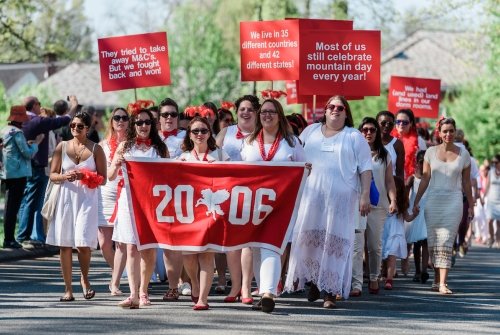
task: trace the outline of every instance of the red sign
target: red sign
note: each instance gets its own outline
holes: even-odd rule
[[[294,79],[298,79],[299,43],[299,26],[298,21],[290,20],[278,20],[275,21],[240,22],[241,76],[241,81],[277,80]]]
[[[394,113],[401,109],[411,109],[416,117],[437,118],[439,113],[440,91],[440,79],[430,79],[392,76],[390,81],[390,85],[388,95],[388,110]]]
[[[300,77],[299,88],[300,94],[309,95],[327,95],[338,94],[346,96],[380,96],[380,63],[381,41],[380,31],[319,31],[306,31],[300,34]]]
[[[170,74],[167,39],[166,32],[151,33],[98,39],[98,45],[102,90],[103,92],[110,91],[144,87],[169,85],[171,83],[170,78]]]
[[[295,222],[302,189],[306,176],[304,163],[200,163],[182,162],[158,159],[136,159],[127,160],[124,173],[126,190],[132,210],[139,250],[155,247],[177,250],[200,251],[210,249],[220,251],[234,250],[252,246],[262,246],[282,253],[287,243]]]

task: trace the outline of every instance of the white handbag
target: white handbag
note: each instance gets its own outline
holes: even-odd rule
[[[55,212],[59,195],[61,184],[53,182],[49,180],[46,190],[45,194],[44,203],[41,212],[42,217],[50,223]],[[63,142],[62,149],[63,153],[65,150],[66,142]],[[62,173],[62,161],[61,164],[61,169],[60,173]]]

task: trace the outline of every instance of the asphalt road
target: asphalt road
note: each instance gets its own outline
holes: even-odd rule
[[[458,260],[451,272],[449,285],[456,293],[452,296],[442,296],[430,291],[430,284],[424,285],[412,282],[411,277],[395,279],[393,291],[382,291],[377,295],[369,295],[365,285],[362,297],[336,303],[338,308],[334,310],[322,309],[322,302],[308,303],[304,295],[289,295],[278,299],[275,311],[271,314],[254,311],[248,306],[237,303],[231,304],[223,303],[223,296],[209,296],[210,311],[192,311],[189,297],[183,297],[177,302],[164,303],[161,299],[166,284],[153,284],[151,291],[152,306],[135,310],[123,310],[116,306],[121,297],[111,297],[107,291],[109,277],[108,270],[98,252],[94,253],[90,278],[97,293],[94,299],[86,302],[79,291],[79,274],[74,274],[75,301],[71,303],[59,303],[63,288],[57,256],[0,263],[0,334],[151,334],[158,333],[181,334],[384,334],[500,334],[500,250],[474,246],[466,257]],[[127,288],[126,281],[121,287]]]

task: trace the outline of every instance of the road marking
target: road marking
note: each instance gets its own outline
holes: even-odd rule
[[[389,296],[409,299],[420,300],[436,302],[442,302],[460,304],[471,305],[489,307],[500,307],[499,305],[488,304],[469,302],[467,302],[459,300],[451,299],[453,300],[445,299],[435,299],[431,298],[419,297],[400,295],[391,295]]]

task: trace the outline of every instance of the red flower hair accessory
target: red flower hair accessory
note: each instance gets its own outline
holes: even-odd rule
[[[81,183],[91,189],[94,189],[101,185],[103,181],[103,177],[96,172],[88,170],[80,170],[79,172],[83,174],[81,181]]]
[[[436,137],[438,137],[439,133],[439,129],[441,121],[445,119],[444,115],[443,117],[442,115],[437,121],[435,125],[435,127],[434,132]]]
[[[261,91],[261,94],[264,99],[268,99],[270,98],[274,99],[278,99],[283,96],[287,96],[287,93],[283,91],[278,91],[267,89],[268,90]]]
[[[226,101],[222,101],[221,104],[221,108],[224,109],[229,110],[233,108],[235,108],[235,106],[232,102]]]
[[[150,100],[137,100],[137,101],[133,103],[129,103],[127,107],[127,111],[132,115],[134,116],[138,114],[140,110],[145,109],[149,107],[154,105],[154,102]]]

